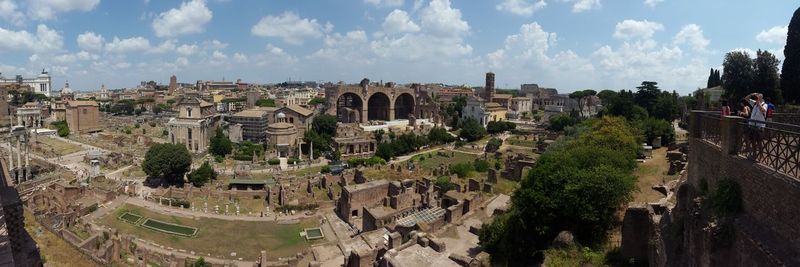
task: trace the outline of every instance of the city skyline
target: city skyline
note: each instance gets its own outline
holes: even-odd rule
[[[736,49],[751,51],[764,48],[782,59],[787,26],[794,8],[790,0],[763,6],[747,2],[648,0],[621,2],[594,0],[561,1],[499,0],[474,2],[439,0],[356,0],[345,2],[300,3],[275,1],[253,2],[231,1],[154,1],[42,0],[28,1],[0,0],[0,71],[5,77],[34,76],[45,67],[53,77],[53,90],[60,90],[66,80],[78,91],[97,90],[103,84],[110,88],[133,87],[144,79],[166,84],[174,73],[180,82],[227,79],[258,83],[282,82],[288,78],[354,83],[363,78],[388,81],[482,85],[483,73],[490,71],[497,73],[497,87],[518,88],[521,83],[535,83],[567,92],[579,89],[632,89],[642,80],[656,80],[663,88],[685,94],[704,86],[709,68],[720,68],[724,53]]]

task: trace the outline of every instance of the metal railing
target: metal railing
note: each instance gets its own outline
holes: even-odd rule
[[[739,155],[757,162],[793,177],[800,178],[800,126],[791,124],[771,122],[758,122],[747,120],[743,120],[735,125],[740,129],[736,143],[736,147],[735,152]]]
[[[697,114],[697,123],[699,123],[697,130],[699,131],[699,137],[703,140],[707,141],[717,146],[721,146],[721,134],[720,130],[721,118],[718,113],[710,112],[701,112]]]

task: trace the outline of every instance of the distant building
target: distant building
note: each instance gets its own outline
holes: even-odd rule
[[[197,153],[202,152],[207,150],[210,140],[214,133],[215,129],[219,126],[220,118],[216,113],[214,105],[199,98],[199,94],[191,92],[185,95],[176,102],[176,108],[179,112],[178,117],[172,118],[168,121],[169,135],[169,141],[173,144],[182,144],[186,146],[189,151]]]
[[[260,92],[256,91],[248,91],[246,94],[246,108],[249,109],[255,108],[257,102],[260,98]]]
[[[269,118],[272,116],[272,113],[263,109],[251,109],[239,112],[227,117],[227,121],[232,124],[241,126],[241,139],[244,141],[250,141],[256,143],[262,143],[266,141],[267,128],[270,122]]]
[[[100,118],[99,106],[97,102],[93,101],[66,101],[65,117],[70,131],[81,134],[101,131]]]
[[[0,125],[4,125],[9,122],[8,117],[10,113],[9,105],[10,101],[9,97],[8,96],[8,90],[5,88],[0,86]]]
[[[33,78],[25,78],[21,75],[18,75],[14,78],[4,78],[0,72],[0,86],[17,84],[15,85],[19,86],[27,86],[35,93],[42,94],[48,97],[52,96],[51,95],[51,91],[52,83],[51,77],[46,71],[42,70],[41,74]]]
[[[174,74],[170,77],[170,81],[168,89],[168,94],[171,95],[177,90],[177,78]]]
[[[515,97],[511,99],[509,108],[510,110],[507,116],[510,118],[518,118],[524,114],[522,113],[531,113],[533,108],[531,99],[527,97]]]
[[[313,111],[309,110],[298,105],[290,105],[277,110],[276,114],[284,113],[286,120],[285,122],[289,123],[295,126],[299,130],[304,132],[306,129],[310,128],[313,116]],[[277,122],[277,116],[275,120]]]
[[[299,152],[295,154],[301,143],[301,141],[298,137],[298,129],[292,124],[287,122],[287,116],[283,113],[278,112],[276,116],[277,123],[269,124],[267,134],[268,144],[273,148],[277,157],[288,157],[294,154],[298,157],[300,157]]]
[[[495,74],[492,72],[488,72],[487,74],[486,72],[485,82],[484,93],[483,98],[488,101],[492,102],[495,96]]]
[[[462,111],[462,120],[473,119],[477,121],[485,127],[489,121],[501,121],[505,119],[508,109],[499,105],[499,104],[491,102],[486,102],[479,98],[475,97],[470,97]]]

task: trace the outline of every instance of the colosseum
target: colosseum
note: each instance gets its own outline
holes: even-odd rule
[[[339,122],[348,123],[363,123],[369,121],[388,121],[402,119],[408,119],[412,116],[416,118],[433,118],[438,116],[438,106],[428,108],[433,102],[428,95],[420,90],[420,86],[415,85],[411,88],[390,82],[386,83],[371,83],[368,79],[364,79],[358,84],[340,84],[327,88],[325,92],[328,109],[326,113],[337,117]]]

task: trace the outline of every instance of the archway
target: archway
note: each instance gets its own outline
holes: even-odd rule
[[[357,95],[353,93],[346,93],[339,96],[337,100],[337,118],[339,122],[350,123],[359,123],[362,116],[361,112],[363,108],[363,102],[361,98]]]
[[[385,121],[389,120],[389,110],[390,102],[389,98],[386,94],[378,92],[374,94],[369,98],[368,103],[368,120],[381,120]]]
[[[413,114],[414,110],[414,105],[415,105],[413,96],[407,93],[403,93],[398,96],[395,101],[395,119],[408,119],[410,114]]]

